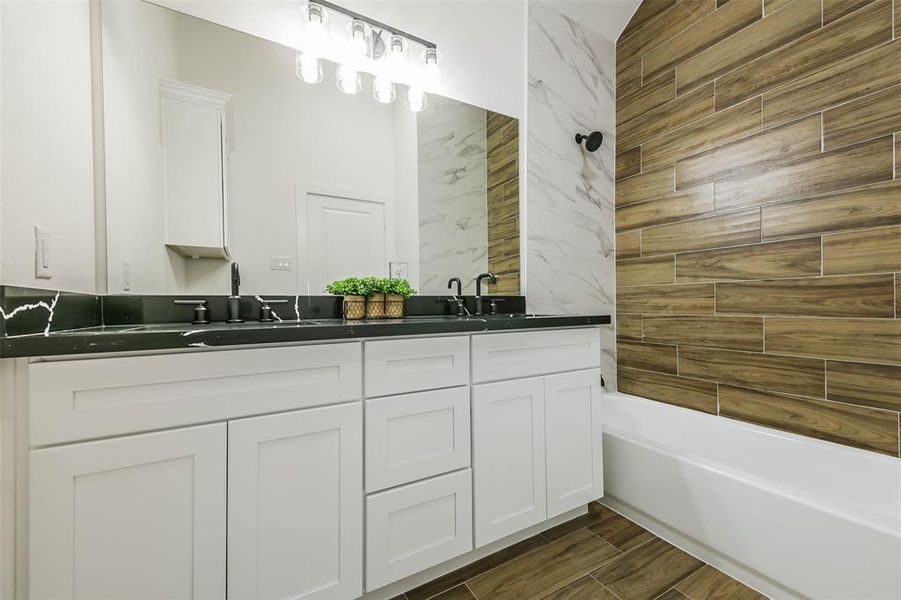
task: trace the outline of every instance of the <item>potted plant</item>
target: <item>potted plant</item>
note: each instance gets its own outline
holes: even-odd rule
[[[367,298],[371,293],[371,283],[367,280],[372,278],[349,277],[330,283],[326,288],[328,293],[337,296],[343,296],[343,307],[342,312],[345,319],[352,320],[362,319],[366,314],[366,302]]]
[[[371,291],[367,299],[366,310],[366,318],[372,319],[385,318],[402,318],[404,314],[405,299],[416,293],[406,279],[398,278],[366,278]]]

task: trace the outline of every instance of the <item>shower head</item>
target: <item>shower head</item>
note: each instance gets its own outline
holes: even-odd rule
[[[601,147],[603,139],[603,134],[597,130],[587,135],[581,134],[580,133],[575,135],[575,140],[577,144],[581,145],[584,140],[585,142],[585,148],[590,152],[594,152]]]

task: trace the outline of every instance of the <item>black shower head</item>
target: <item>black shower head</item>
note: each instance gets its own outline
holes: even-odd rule
[[[597,130],[587,135],[581,134],[575,134],[575,139],[576,143],[581,145],[584,139],[585,143],[585,147],[589,152],[593,152],[600,148],[603,141],[603,134]]]

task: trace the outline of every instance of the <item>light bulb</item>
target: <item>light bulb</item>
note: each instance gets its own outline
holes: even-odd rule
[[[414,86],[410,86],[407,91],[406,101],[406,105],[409,110],[413,112],[422,112],[427,107],[427,95],[422,88]]]
[[[376,76],[373,82],[373,96],[375,100],[381,103],[386,104],[393,102],[396,97],[396,91],[394,83],[389,78],[382,76]]]
[[[305,48],[309,51],[320,54],[327,40],[328,34],[325,26],[327,15],[325,9],[321,6],[311,2],[307,8],[307,21],[305,31],[307,39],[305,41]]]
[[[406,62],[405,53],[405,47],[404,38],[398,35],[391,35],[389,42],[389,46],[386,59],[386,66],[387,76],[393,81],[401,79]]]
[[[338,90],[346,94],[357,94],[361,89],[361,80],[359,72],[352,67],[342,64],[337,67],[337,73],[336,77]]]
[[[438,64],[440,60],[440,56],[436,48],[426,48],[423,54],[422,84],[423,88],[431,91],[435,91],[439,82],[440,73]]]
[[[366,27],[364,22],[359,20],[353,20],[350,25],[350,31],[351,35],[349,43],[349,54],[354,58],[366,57],[368,53],[368,40],[366,34]]]
[[[313,84],[321,82],[323,77],[322,64],[320,59],[311,54],[299,51],[296,55],[296,73],[297,77],[306,83]]]

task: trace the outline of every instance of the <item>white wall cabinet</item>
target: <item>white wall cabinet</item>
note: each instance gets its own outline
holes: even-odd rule
[[[600,371],[593,370],[473,386],[473,444],[475,543],[479,547],[601,497],[603,493],[601,443]]]
[[[358,403],[232,421],[229,423],[228,472],[228,599],[261,599],[350,600],[362,594],[363,506],[362,406]]]
[[[545,391],[542,377],[476,386],[472,389],[473,418],[473,444],[475,543],[479,547],[546,520],[545,409]]]
[[[226,424],[217,424],[33,451],[30,455],[30,493],[28,547],[30,599],[146,599],[175,598],[220,599],[225,596],[226,548]]]

